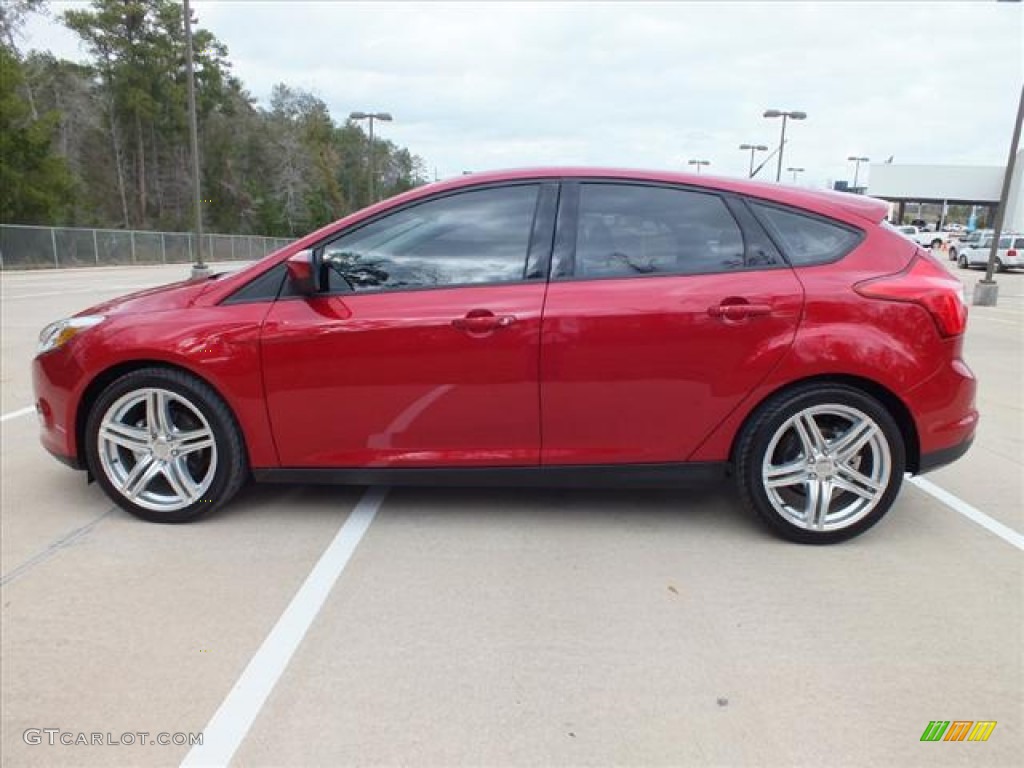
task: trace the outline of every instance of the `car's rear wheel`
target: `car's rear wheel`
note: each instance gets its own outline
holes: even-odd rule
[[[958,262],[958,268],[966,270],[969,266],[966,256],[960,255]]]
[[[878,522],[890,508],[900,488],[905,467],[905,449],[898,425],[883,404],[857,389],[837,384],[817,384],[794,388],[773,398],[755,413],[742,430],[736,453],[737,480],[742,498],[774,532],[787,539],[803,543],[824,544],[838,542],[860,534]]]
[[[1006,267],[999,257],[997,257],[995,263],[995,268],[997,272],[1003,273],[1006,271]]]
[[[941,239],[935,238],[930,242],[930,248],[934,250],[941,247],[942,243]]]
[[[108,495],[120,506],[138,517],[155,522],[175,523],[190,520],[225,503],[239,490],[246,476],[246,461],[241,434],[227,405],[207,384],[185,372],[159,368],[148,368],[126,374],[109,385],[96,400],[88,416],[86,428],[86,452],[89,469]]]

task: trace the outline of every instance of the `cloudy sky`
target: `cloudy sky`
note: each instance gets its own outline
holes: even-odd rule
[[[1004,164],[1024,70],[1024,4],[978,0],[963,2],[750,2],[388,3],[192,0],[201,24],[227,45],[234,70],[257,100],[264,104],[277,81],[308,89],[324,100],[338,120],[352,110],[390,111],[396,118],[379,132],[416,153],[443,178],[468,170],[559,164],[686,169],[688,159],[709,159],[711,173],[745,176],[749,155],[737,149],[740,143],[778,145],[780,121],[760,117],[766,108],[806,111],[808,120],[790,125],[784,163],[808,169],[800,182],[815,185],[852,176],[851,154],[900,163]],[[36,17],[27,25],[23,47],[48,49],[66,58],[86,58],[76,39],[55,20]],[[74,3],[52,3],[54,15]]]

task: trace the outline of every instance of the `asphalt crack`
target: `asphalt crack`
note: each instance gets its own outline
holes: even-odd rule
[[[113,506],[89,522],[54,540],[44,549],[7,573],[0,577],[0,587],[3,587],[22,576],[36,566],[48,560],[62,550],[73,545],[87,535],[102,521],[119,508]]]

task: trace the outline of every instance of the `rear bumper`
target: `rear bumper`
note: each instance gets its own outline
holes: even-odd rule
[[[975,402],[977,383],[972,371],[960,357],[954,357],[935,374],[908,393],[905,399],[913,414],[917,427],[919,443],[919,459],[916,469],[911,462],[910,472],[925,472],[957,459],[969,449],[977,428],[979,417]]]
[[[918,470],[916,474],[924,474],[945,465],[952,463],[964,455],[972,445],[974,438],[973,434],[960,443],[956,445],[921,455]]]

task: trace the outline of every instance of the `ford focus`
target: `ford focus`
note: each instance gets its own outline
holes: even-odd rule
[[[975,378],[961,357],[967,313],[961,286],[932,255],[885,224],[886,204],[872,198],[704,176],[600,169],[543,169],[481,174],[419,188],[344,218],[237,272],[161,287],[101,304],[44,328],[32,372],[43,445],[60,460],[89,474],[118,505],[145,520],[182,523],[222,506],[247,482],[680,487],[731,479],[741,500],[776,534],[805,543],[834,543],[868,530],[893,506],[905,473],[922,473],[954,460],[967,451],[976,429]]]

